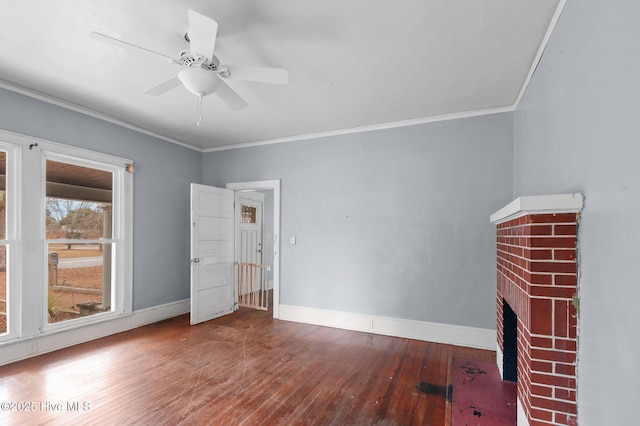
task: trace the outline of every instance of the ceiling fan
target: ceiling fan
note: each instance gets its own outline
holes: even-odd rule
[[[188,17],[189,25],[185,38],[189,43],[189,50],[180,52],[177,59],[141,46],[136,45],[98,32],[91,32],[91,36],[99,40],[127,48],[131,47],[154,54],[169,60],[169,62],[183,67],[176,76],[146,91],[147,95],[159,96],[182,84],[185,88],[198,97],[199,113],[198,126],[202,120],[202,97],[214,93],[233,110],[239,110],[249,106],[223,79],[250,81],[265,83],[282,84],[288,84],[288,73],[285,69],[261,67],[222,65],[214,53],[218,25],[216,21],[192,10],[188,10]]]

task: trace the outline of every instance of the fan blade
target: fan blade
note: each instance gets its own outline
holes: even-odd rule
[[[218,25],[216,21],[204,15],[198,13],[192,10],[188,10],[189,27],[188,32],[190,43],[190,54],[198,54],[203,56],[210,60],[212,59],[216,40]]]
[[[132,47],[167,59],[171,62],[176,64],[181,65],[181,62],[171,57],[155,51],[112,37],[98,32],[93,31],[89,34],[93,38],[116,46],[128,48]]]
[[[161,95],[181,85],[182,83],[177,76],[170,79],[150,89],[145,92],[146,95],[157,96]]]
[[[231,109],[235,110],[239,110],[248,107],[248,104],[229,86],[225,82],[220,79],[220,84],[214,93],[220,97]]]
[[[245,66],[229,66],[225,65],[220,67],[222,70],[221,75],[225,78],[236,80],[251,81],[264,83],[281,84],[285,85],[288,84],[288,71],[284,69],[276,68],[257,67]]]

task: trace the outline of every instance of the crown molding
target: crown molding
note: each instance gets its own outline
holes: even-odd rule
[[[140,127],[133,124],[106,114],[97,112],[86,107],[83,107],[37,91],[13,84],[0,79],[0,87],[13,92],[51,104],[58,106],[65,109],[80,113],[103,121],[159,139],[169,142],[194,150],[202,152],[202,148],[198,147]]]
[[[515,106],[500,107],[476,110],[466,112],[449,114],[397,121],[357,127],[320,132],[299,135],[287,137],[268,139],[236,144],[207,148],[202,151],[207,152],[212,152],[235,149],[299,141],[357,133],[403,127],[445,121],[509,112],[514,112]]]

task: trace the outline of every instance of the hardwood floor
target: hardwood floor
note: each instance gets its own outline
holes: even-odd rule
[[[16,403],[10,406],[2,405],[0,424],[177,425],[221,424],[226,425],[290,425],[443,425],[447,418],[448,362],[453,355],[488,362],[496,357],[493,352],[275,320],[270,312],[242,308],[238,313],[191,327],[186,315],[9,365],[0,367],[0,402]],[[421,381],[423,392],[416,389]],[[31,408],[31,413],[17,410]]]

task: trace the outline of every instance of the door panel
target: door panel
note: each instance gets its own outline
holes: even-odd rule
[[[258,233],[257,229],[241,229],[240,238],[240,248],[241,252],[240,257],[240,262],[244,262],[258,264],[262,263],[261,260],[260,252],[258,251],[261,246],[261,242]]]
[[[197,324],[233,312],[235,303],[234,231],[234,190],[191,184],[191,324]]]
[[[260,192],[241,192],[237,195],[239,208],[237,213],[239,221],[239,240],[238,245],[239,249],[238,258],[238,262],[245,263],[262,264],[263,212],[264,194]],[[255,209],[254,214],[244,215],[244,208]]]

